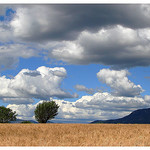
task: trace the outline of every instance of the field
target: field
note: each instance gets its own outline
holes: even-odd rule
[[[0,124],[0,146],[150,146],[150,125],[146,125],[142,124],[140,125],[134,124],[136,125],[130,124],[127,125],[123,124]]]

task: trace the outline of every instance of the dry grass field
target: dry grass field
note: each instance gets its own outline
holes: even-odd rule
[[[127,125],[123,124],[0,124],[0,146],[150,146],[150,125],[139,125],[135,124],[135,125],[131,124]]]

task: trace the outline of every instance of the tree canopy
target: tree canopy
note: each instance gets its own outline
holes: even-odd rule
[[[9,108],[3,107],[5,106],[0,106],[0,123],[9,123],[11,121],[15,121],[16,119],[17,114],[16,114],[15,110],[14,112]]]
[[[58,110],[59,106],[53,101],[44,101],[46,102],[39,103],[36,108],[34,112],[35,114],[35,119],[40,123],[45,123],[49,120],[54,118],[58,113]]]

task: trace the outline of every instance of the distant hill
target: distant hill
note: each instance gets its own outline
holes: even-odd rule
[[[9,123],[20,123],[24,121],[29,121],[33,123],[37,123],[36,124],[39,122],[32,120],[28,120],[16,119],[16,121],[12,121]],[[52,122],[48,120],[47,123],[54,123]]]
[[[33,120],[28,120],[16,119],[16,121],[12,121],[9,123],[20,123],[24,121],[29,121],[33,123],[39,123]]]
[[[150,108],[146,108],[148,109],[141,109],[133,111],[132,113],[122,118],[109,120],[97,120],[90,123],[111,123],[115,124],[118,123],[133,124],[150,124]]]

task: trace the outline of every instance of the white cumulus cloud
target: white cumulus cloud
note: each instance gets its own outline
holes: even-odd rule
[[[4,76],[0,77],[0,89],[1,87],[0,94],[0,98],[5,102],[9,101],[11,103],[23,103],[27,102],[31,103],[32,102],[31,98],[44,99],[49,99],[50,97],[67,98],[77,97],[77,94],[73,94],[73,95],[67,92],[61,88],[61,83],[66,76],[67,74],[66,70],[62,67],[58,68],[58,67],[53,68],[49,68],[44,66],[42,66],[33,71],[32,70],[24,69],[19,72],[13,79],[9,79]],[[20,97],[20,101],[19,99]]]
[[[27,105],[23,104],[19,105],[14,104],[10,104],[6,107],[12,109],[14,111],[16,111],[17,117],[19,119],[30,120],[31,118],[31,120],[35,119],[34,116],[34,111],[36,107],[36,105],[29,104]]]
[[[97,76],[99,80],[100,81],[106,84],[110,87],[111,87],[115,95],[122,96],[127,96],[132,97],[140,95],[143,91],[144,91],[140,85],[136,85],[128,79],[129,72],[126,70],[113,70],[107,69],[104,69],[100,70],[97,74]]]

